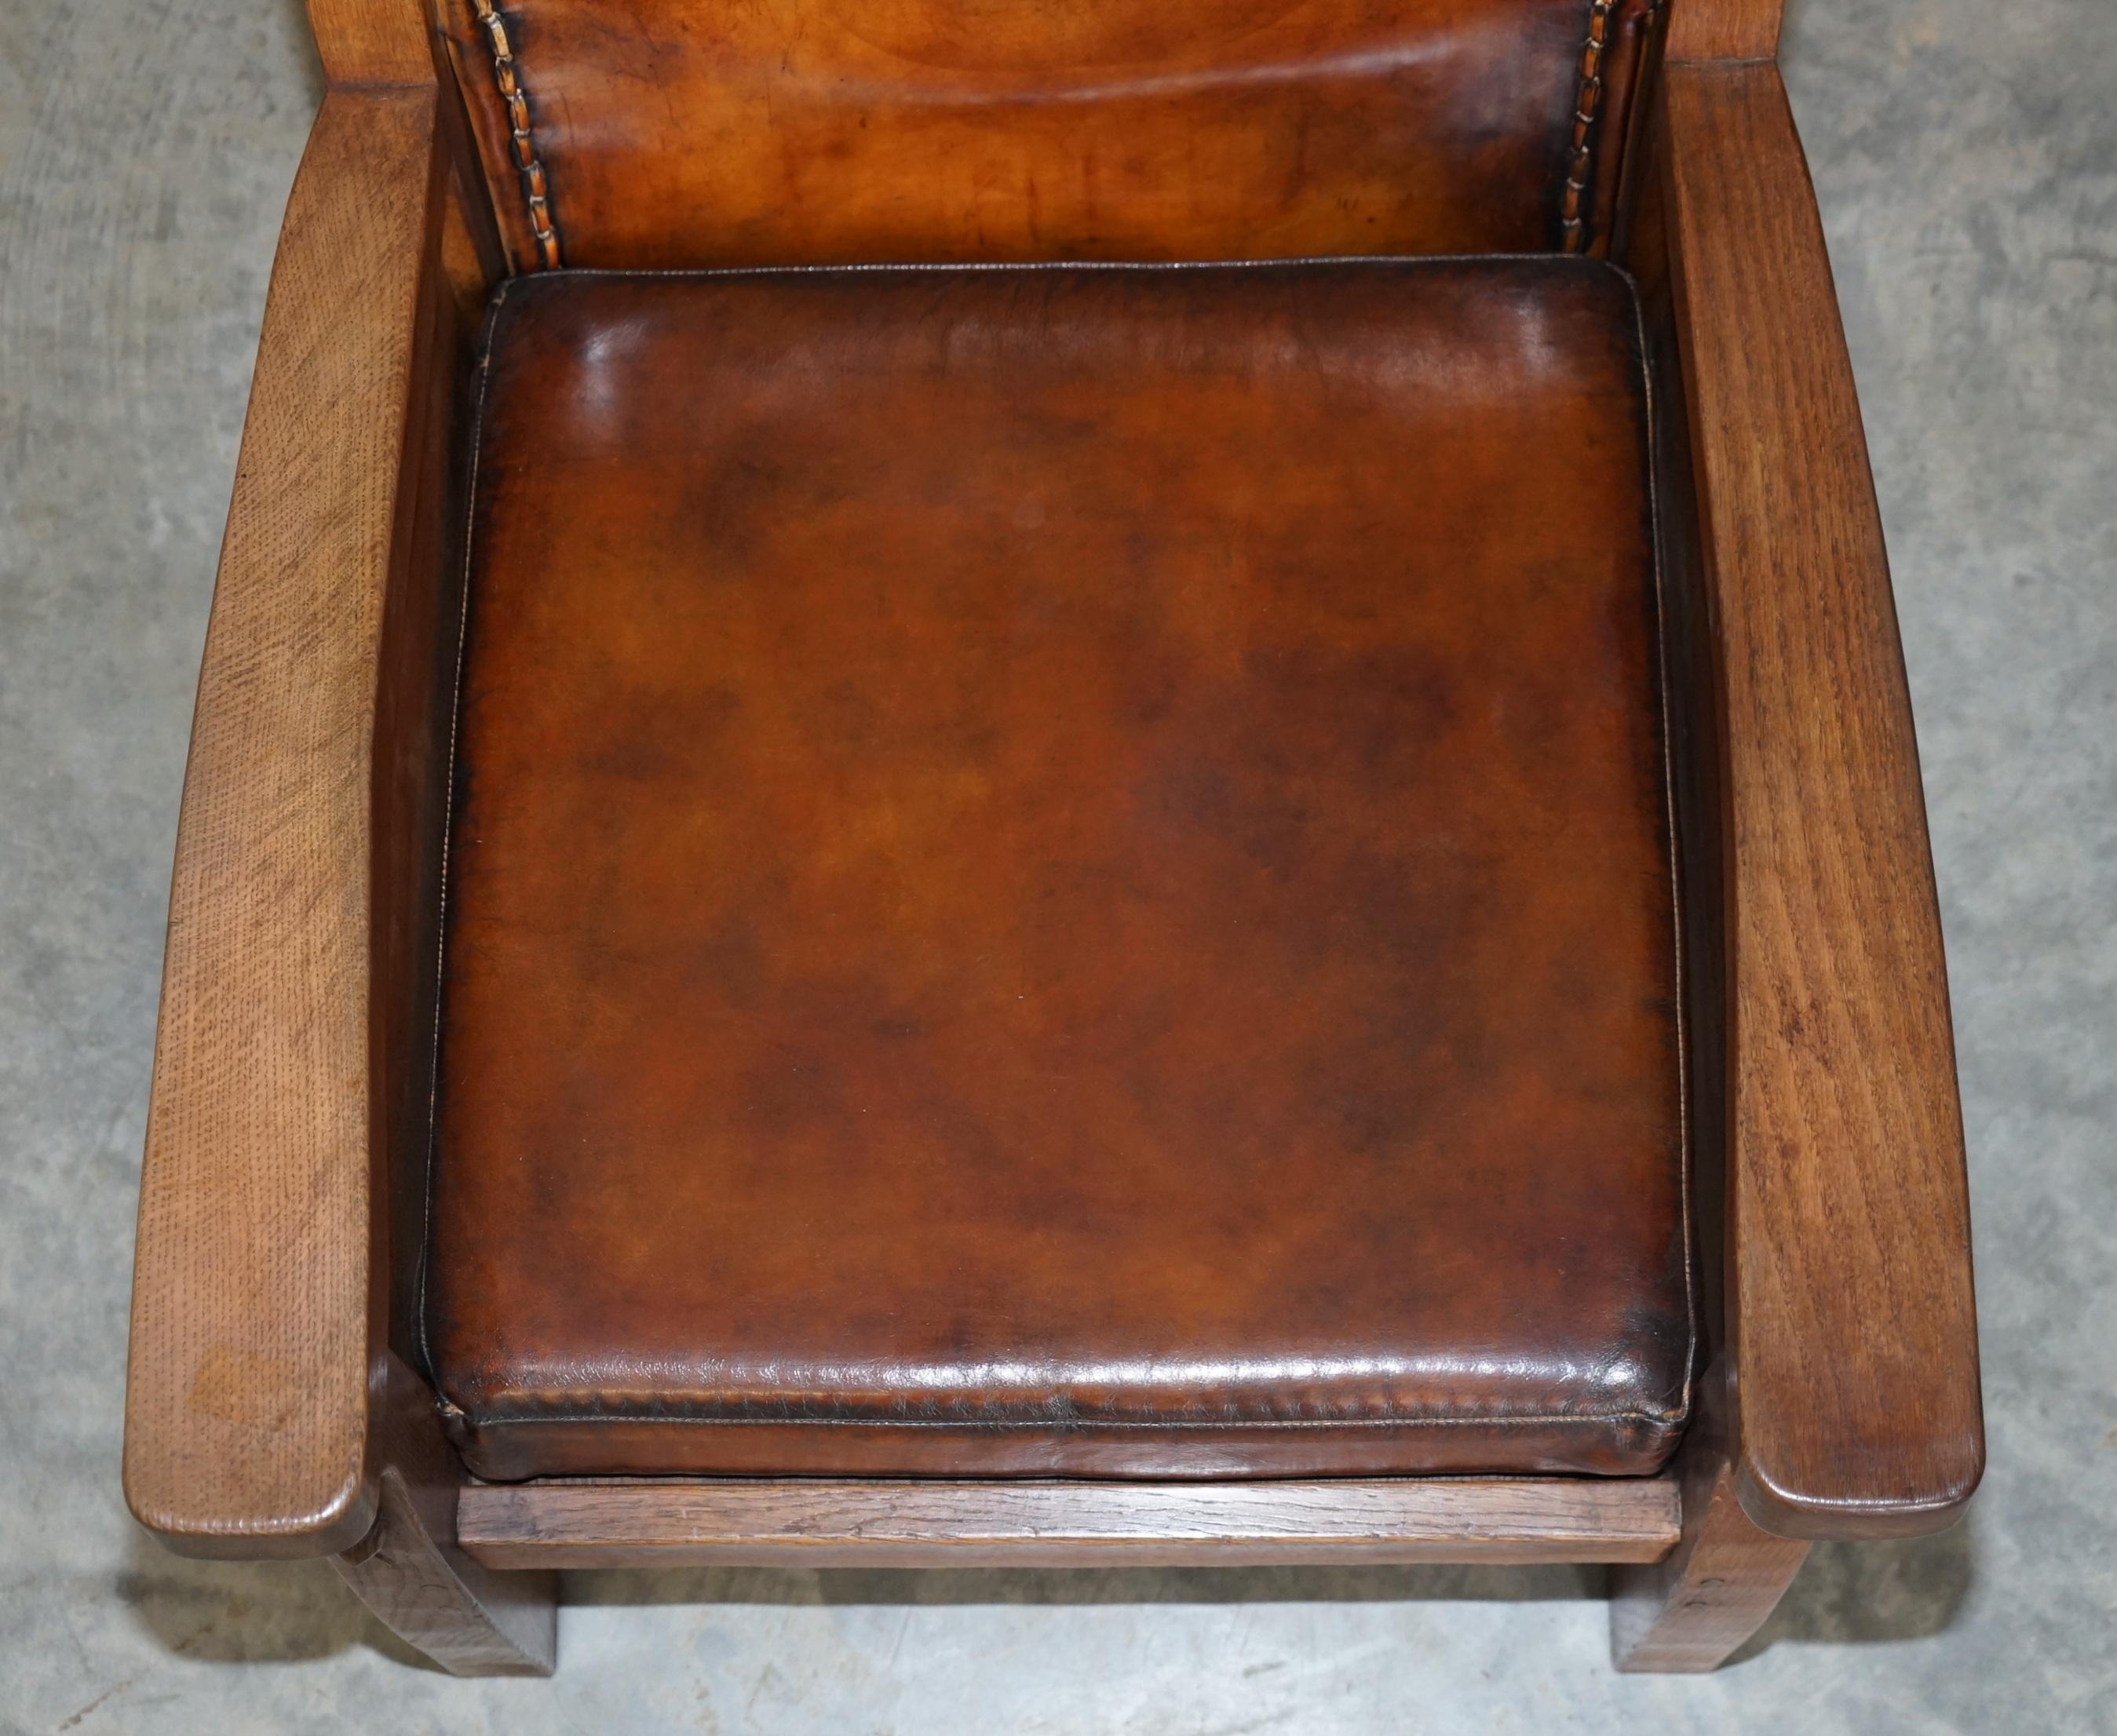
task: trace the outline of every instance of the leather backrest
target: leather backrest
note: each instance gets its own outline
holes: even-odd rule
[[[1659,0],[435,0],[517,264],[650,268],[901,261],[1213,259],[1589,250],[1615,173],[1640,45]]]

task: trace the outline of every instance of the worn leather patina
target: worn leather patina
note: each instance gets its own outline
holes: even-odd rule
[[[441,1073],[425,1301],[431,1370],[477,1472],[1184,1476],[1653,1471],[1684,1424],[1691,1355],[1675,938],[1644,380],[1630,286],[1607,265],[1550,259],[1284,266],[540,276],[510,283],[492,328],[481,417],[446,919]]]
[[[798,0],[768,6],[649,0],[436,0],[493,191],[520,265],[671,268],[869,262],[1290,258],[1312,255],[1515,252],[1593,245],[1597,212],[1616,187],[1651,0]]]

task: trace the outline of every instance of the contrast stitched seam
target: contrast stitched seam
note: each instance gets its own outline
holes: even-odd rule
[[[980,1431],[1035,1429],[1083,1432],[1103,1430],[1255,1430],[1385,1428],[1388,1429],[1456,1425],[1503,1429],[1529,1425],[1639,1424],[1669,1428],[1686,1421],[1680,1412],[1635,1411],[1520,1415],[1331,1418],[1106,1419],[1089,1417],[929,1418],[720,1416],[643,1411],[575,1411],[489,1416],[466,1411],[466,1421],[477,1428],[574,1423],[726,1426],[811,1426],[892,1429],[948,1429]]]
[[[1475,264],[1532,264],[1547,266],[1556,256],[1548,251],[1424,255],[1303,255],[1285,257],[1166,260],[1076,260],[978,261],[894,261],[780,265],[773,265],[680,268],[573,267],[565,270],[566,279],[680,280],[892,274],[964,274],[1103,273],[1177,274],[1237,271],[1261,273],[1302,268],[1362,266],[1418,269]]]
[[[556,269],[561,265],[560,241],[551,213],[547,173],[533,140],[528,94],[504,21],[490,0],[472,0],[477,21],[486,33],[492,61],[494,76],[509,122],[510,150],[520,179],[528,219],[542,269]]]
[[[432,1259],[432,1227],[442,1034],[442,997],[445,969],[448,904],[463,680],[470,605],[476,504],[485,412],[497,326],[512,279],[502,280],[489,310],[480,358],[477,394],[471,427],[459,633],[450,697],[450,730],[443,788],[444,817],[436,926],[436,999],[422,1223],[415,1305],[419,1347],[426,1375],[445,1405],[450,1402],[440,1390],[438,1371],[432,1356],[428,1324],[428,1292]]]
[[[1587,242],[1584,203],[1592,179],[1594,150],[1604,92],[1603,63],[1608,46],[1609,21],[1618,0],[1592,0],[1580,69],[1566,177],[1561,196],[1561,226],[1563,249],[1569,255],[1583,252]]]
[[[1688,1060],[1689,1043],[1684,949],[1686,928],[1681,859],[1677,826],[1670,694],[1672,675],[1666,603],[1661,504],[1656,469],[1655,401],[1644,306],[1630,274],[1621,274],[1632,289],[1644,411],[1644,471],[1648,497],[1653,585],[1665,813],[1667,827],[1673,934],[1672,980],[1675,992],[1680,1193],[1686,1326],[1683,1384],[1675,1414],[1687,1419],[1691,1407],[1700,1329],[1691,1209],[1692,1126]]]

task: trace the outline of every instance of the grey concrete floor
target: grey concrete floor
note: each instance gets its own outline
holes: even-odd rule
[[[175,809],[211,577],[274,234],[319,82],[293,0],[0,0],[0,1727],[10,1731],[589,1730],[1221,1733],[1395,1731],[2117,1732],[2117,7],[2099,0],[1793,0],[1786,61],[1828,219],[1896,569],[1949,943],[1972,1172],[1992,1471],[1967,1525],[1922,1543],[1820,1550],[1757,1648],[1709,1679],[1612,1676],[1592,1575],[1554,1571],[579,1574],[570,1582],[556,1683],[459,1683],[415,1666],[316,1563],[248,1568],[182,1562],[149,1546],[124,1515],[116,1480],[132,1216]]]

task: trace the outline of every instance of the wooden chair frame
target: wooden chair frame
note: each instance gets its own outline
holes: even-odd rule
[[[1613,1649],[1623,1669],[1710,1669],[1755,1631],[1817,1538],[1895,1538],[1947,1526],[1972,1494],[1983,1457],[1965,1180],[1943,959],[1912,729],[1880,529],[1821,228],[1776,66],[1780,0],[1676,0],[1636,133],[1613,246],[1647,307],[1657,405],[1690,957],[1698,1215],[1709,1373],[1675,1468],[1658,1479],[1386,1479],[1193,1485],[690,1480],[473,1482],[442,1437],[426,1386],[393,1348],[393,1159],[422,1123],[431,1049],[438,807],[455,590],[449,530],[472,327],[505,261],[462,110],[416,0],[308,0],[329,86],[292,195],[274,274],[207,644],[180,828],[140,1221],[125,1460],[127,1498],[142,1522],[178,1552],[233,1558],[329,1555],[382,1620],[447,1667],[464,1674],[544,1673],[554,1662],[556,1568],[591,1565],[1595,1561],[1614,1563]]]

